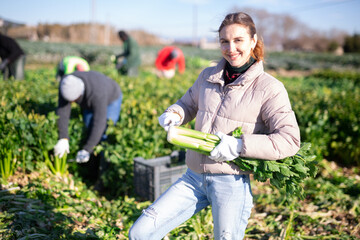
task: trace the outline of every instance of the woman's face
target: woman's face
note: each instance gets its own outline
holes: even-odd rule
[[[242,25],[238,24],[232,24],[226,26],[222,28],[219,34],[221,50],[223,57],[234,67],[240,67],[244,65],[248,61],[250,57],[251,50],[255,48],[257,40],[256,33],[252,39],[248,32],[248,28]]]

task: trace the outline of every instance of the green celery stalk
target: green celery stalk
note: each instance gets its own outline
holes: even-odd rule
[[[220,141],[219,137],[215,135],[206,133],[182,127],[176,126],[171,126],[168,131],[167,138],[168,142],[178,146],[193,150],[201,153],[209,155],[209,154],[215,147]]]
[[[299,154],[275,161],[245,158],[239,157],[231,161],[244,171],[250,171],[254,174],[254,179],[258,181],[263,182],[268,179],[270,180],[270,184],[279,189],[284,189],[287,196],[297,196],[303,199],[304,197],[304,190],[300,184],[302,183],[304,178],[316,176],[317,170],[315,156],[309,153],[311,143],[303,143],[298,153]],[[174,126],[169,128],[167,139],[172,144],[208,155],[216,146],[220,141],[218,136],[182,127]],[[233,133],[234,137],[238,138],[243,134],[240,126]]]

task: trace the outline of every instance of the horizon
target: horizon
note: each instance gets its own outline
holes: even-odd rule
[[[315,1],[307,0],[300,2],[293,0],[248,0],[242,1],[226,0],[221,3],[211,0],[176,0],[172,1],[156,0],[149,2],[140,0],[124,3],[113,0],[98,1],[94,0],[84,0],[72,1],[66,0],[59,2],[40,0],[29,1],[25,0],[2,0],[2,7],[0,11],[0,17],[6,20],[33,26],[40,24],[57,24],[68,25],[78,23],[91,23],[108,24],[117,29],[132,30],[142,30],[162,38],[178,40],[179,39],[210,39],[215,37],[215,32],[225,15],[235,8],[248,8],[264,10],[272,14],[279,14],[288,15],[311,28],[324,32],[329,32],[335,29],[344,31],[350,34],[360,32],[360,17],[357,13],[360,8],[360,0],[319,0]]]

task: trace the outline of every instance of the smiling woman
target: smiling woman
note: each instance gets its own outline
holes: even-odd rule
[[[220,26],[219,31],[219,35],[222,54],[225,59],[229,62],[231,66],[236,67],[240,67],[249,61],[250,57],[253,56],[256,58],[253,53],[253,50],[257,44],[257,35],[253,27],[249,27],[245,24],[243,18],[245,17],[238,15],[236,15],[238,19],[234,19],[226,21]],[[236,16],[230,15],[234,18]]]
[[[255,61],[264,61],[264,46],[262,41],[258,38],[255,25],[250,16],[245,13],[239,12],[241,13],[227,15],[218,30],[222,56],[227,60],[224,75],[224,79],[226,84],[233,82],[240,74],[245,72]]]
[[[281,82],[264,72],[263,63],[263,45],[256,35],[256,28],[250,16],[245,13],[240,12],[227,15],[219,28],[219,36],[223,58],[216,66],[207,68],[202,71],[196,81],[176,103],[167,108],[159,118],[159,124],[167,131],[170,126],[184,125],[195,119],[195,130],[205,133],[215,134],[219,139],[217,146],[211,151],[209,156],[197,151],[188,150],[186,156],[187,172],[180,178],[148,208],[144,210],[142,214],[132,227],[129,233],[129,239],[161,239],[170,231],[211,204],[214,227],[214,239],[243,239],[253,205],[253,200],[249,176],[251,172],[242,170],[233,162],[238,156],[266,160],[276,160],[295,155],[300,147],[300,131],[285,88]],[[238,138],[233,137],[231,133],[241,127],[244,133]]]
[[[249,34],[246,27],[241,25],[231,24],[233,25],[225,26],[220,32],[220,41],[222,54],[225,59],[229,62],[231,66],[236,67],[240,67],[250,60],[251,53],[252,50],[256,44],[257,40],[257,36],[256,33],[252,39]]]

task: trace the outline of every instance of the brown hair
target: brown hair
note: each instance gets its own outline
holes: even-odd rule
[[[238,12],[236,13],[231,13],[227,15],[226,16],[222,22],[218,30],[218,34],[223,28],[224,27],[233,24],[239,24],[244,26],[247,27],[249,35],[253,38],[256,33],[256,28],[254,23],[252,19],[248,14],[242,12]],[[264,45],[263,41],[259,39],[259,36],[255,47],[251,52],[251,56],[257,61],[264,61]]]

